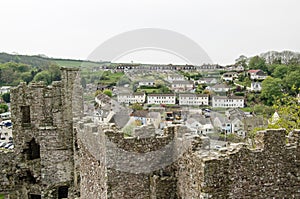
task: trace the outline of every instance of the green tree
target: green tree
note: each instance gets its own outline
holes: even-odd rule
[[[275,68],[273,73],[272,74],[273,77],[282,79],[287,75],[288,71],[288,67],[285,65],[277,65],[277,67]]]
[[[49,71],[50,79],[51,83],[53,81],[60,81],[61,79],[61,74],[60,67],[57,65],[53,63],[51,63],[48,70]]]
[[[287,134],[295,129],[299,129],[300,127],[300,104],[297,99],[297,98],[289,96],[286,94],[281,98],[277,100],[273,107],[277,112],[279,116],[279,120],[275,123],[273,124],[269,124],[268,128],[284,128],[287,130]]]
[[[32,72],[30,71],[26,72],[25,72],[21,74],[21,79],[28,84],[30,82],[33,80]]]
[[[243,67],[247,67],[246,61],[247,63],[247,57],[243,55],[240,55],[238,59],[237,57],[236,61],[235,59],[236,65],[242,65]]]
[[[108,95],[106,96],[112,97],[112,91],[108,89],[104,89],[106,90],[103,90],[103,94]]]
[[[258,56],[255,56],[251,58],[248,65],[249,67],[249,69],[260,69],[264,71],[267,71],[267,68],[265,59]]]
[[[275,101],[277,98],[282,96],[282,80],[281,80],[277,78],[267,77],[262,83],[262,87],[261,94],[260,96],[263,101],[264,99],[265,104],[268,105],[273,105]]]
[[[100,90],[96,90],[94,96],[96,97],[103,92]]]
[[[134,103],[134,105],[133,103],[131,107],[134,111],[139,110],[143,110],[143,106],[142,105],[138,103]]]
[[[2,96],[3,101],[7,102],[5,103],[10,103],[10,93],[4,93]]]
[[[5,104],[0,104],[0,113],[3,113],[8,111],[8,106]]]
[[[297,90],[299,87],[300,89],[300,70],[296,70],[298,71],[293,71],[286,75],[286,77],[284,79],[284,84],[287,90],[292,94],[297,94]],[[292,89],[294,86],[296,89]]]
[[[51,83],[51,73],[50,75],[49,71],[42,71],[38,73],[37,73],[34,78],[33,80],[36,82],[43,81],[48,85]]]

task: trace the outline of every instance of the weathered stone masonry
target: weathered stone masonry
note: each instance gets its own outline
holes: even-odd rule
[[[9,198],[32,199],[76,198],[91,199],[147,198],[151,199],[180,198],[188,199],[199,198],[300,198],[300,143],[299,138],[300,131],[296,131],[287,140],[285,130],[269,130],[258,133],[255,144],[256,149],[250,149],[243,144],[232,145],[225,149],[218,151],[209,150],[209,140],[204,137],[190,135],[188,129],[183,126],[167,127],[163,135],[155,135],[152,127],[145,127],[137,130],[138,137],[125,138],[122,133],[112,124],[95,125],[91,118],[82,116],[82,91],[79,85],[78,70],[63,68],[62,73],[62,81],[53,83],[49,88],[40,83],[26,85],[22,84],[11,91],[12,99],[11,106],[15,147],[14,152],[0,153],[0,193],[9,194]],[[143,131],[148,131],[145,137]]]
[[[14,170],[6,175],[10,175],[10,198],[20,198],[24,199],[31,198],[63,198],[67,197],[72,198],[76,197],[77,192],[74,188],[74,161],[73,142],[74,138],[73,133],[73,119],[72,100],[73,86],[78,70],[70,69],[62,69],[62,81],[53,83],[51,87],[47,87],[42,83],[35,83],[27,85],[23,83],[11,91],[11,99],[12,97],[11,107],[13,127],[13,133],[15,145],[14,158],[9,160],[9,170]],[[1,192],[6,192],[6,187],[0,186]]]

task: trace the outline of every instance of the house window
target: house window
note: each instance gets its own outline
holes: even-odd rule
[[[68,198],[68,186],[62,186],[58,188],[58,199]]]
[[[22,124],[29,124],[31,122],[30,115],[30,107],[28,106],[21,106],[22,118]]]

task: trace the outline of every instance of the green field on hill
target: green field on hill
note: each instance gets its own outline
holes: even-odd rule
[[[104,65],[106,64],[107,65],[110,63],[108,62],[94,62],[78,60],[70,60],[56,59],[52,59],[52,61],[54,61],[56,63],[60,66],[73,67],[94,67]]]

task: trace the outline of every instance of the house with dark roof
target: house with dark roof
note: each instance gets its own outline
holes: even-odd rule
[[[228,73],[224,73],[221,78],[225,81],[232,81],[236,79],[237,77],[238,79],[238,73],[236,72],[226,72]]]

